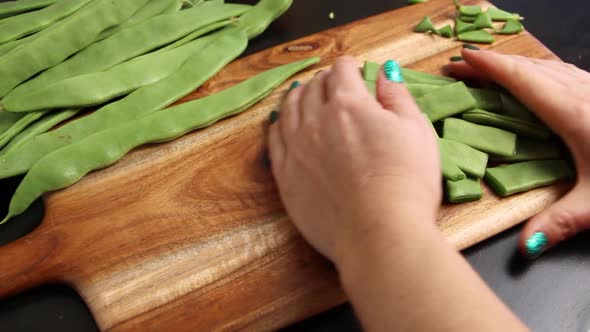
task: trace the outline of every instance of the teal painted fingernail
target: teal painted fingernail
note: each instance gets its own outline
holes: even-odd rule
[[[384,73],[387,80],[390,81],[398,83],[403,83],[404,81],[400,65],[395,61],[391,60],[387,60],[384,65]]]
[[[462,47],[466,49],[473,50],[480,50],[480,48],[471,44],[463,44]]]
[[[459,56],[454,56],[450,58],[450,61],[455,62],[462,61],[464,60],[463,57]]]
[[[296,81],[292,82],[292,83],[289,89],[290,90],[292,90],[302,85],[301,84],[299,81]]]
[[[272,124],[276,122],[278,120],[279,116],[279,112],[275,111],[272,111],[269,116],[269,120],[270,124]]]
[[[529,257],[534,258],[540,255],[544,250],[548,244],[548,240],[546,236],[543,232],[536,232],[530,236],[526,241],[526,250]]]

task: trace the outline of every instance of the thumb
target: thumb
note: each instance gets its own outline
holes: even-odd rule
[[[590,205],[587,204],[590,193],[590,185],[588,184],[579,182],[566,196],[531,219],[524,228],[520,240],[520,245],[522,253],[531,258],[535,258],[550,248],[582,231],[590,228]]]
[[[407,115],[420,114],[420,110],[416,104],[413,97],[403,83],[404,81],[402,71],[398,63],[392,60],[388,60],[384,64],[377,81],[377,99],[378,101],[384,109],[391,111],[400,115]]]

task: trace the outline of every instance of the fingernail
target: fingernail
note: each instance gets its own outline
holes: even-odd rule
[[[279,116],[279,112],[275,111],[271,111],[269,117],[269,123],[272,124],[276,122],[278,120]]]
[[[452,56],[450,59],[450,61],[455,62],[462,61],[464,60],[462,56]]]
[[[290,90],[292,90],[302,85],[301,84],[299,81],[296,81],[292,82],[292,83],[289,89]]]
[[[400,65],[395,61],[391,60],[387,60],[384,65],[384,73],[387,80],[390,81],[398,83],[403,83],[404,81]]]
[[[547,246],[548,242],[546,235],[542,232],[536,232],[530,236],[526,241],[526,247],[527,255],[531,258],[535,258],[539,256],[543,252]]]
[[[475,51],[480,50],[480,48],[471,44],[463,44],[462,46],[464,49],[475,50]]]

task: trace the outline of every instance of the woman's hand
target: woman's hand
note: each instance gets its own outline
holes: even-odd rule
[[[281,109],[278,123],[271,125],[269,140],[272,167],[282,199],[292,220],[308,241],[321,253],[338,265],[361,245],[387,245],[404,235],[403,231],[421,226],[411,224],[409,220],[420,220],[427,227],[433,228],[441,198],[441,180],[438,151],[434,131],[403,84],[388,81],[382,72],[378,84],[378,101],[371,96],[361,77],[358,65],[352,57],[342,57],[336,61],[331,70],[318,73],[310,83],[290,91]]]
[[[452,63],[447,67],[452,74],[460,78],[475,78],[492,80],[506,88],[526,105],[562,138],[569,148],[575,161],[578,176],[576,185],[565,197],[530,220],[523,231],[521,239],[521,250],[527,255],[534,256],[581,231],[590,229],[590,74],[564,62],[533,59],[511,55],[503,55],[488,51],[482,51],[463,49],[463,61]]]

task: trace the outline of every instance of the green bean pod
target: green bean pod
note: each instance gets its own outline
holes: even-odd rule
[[[491,44],[495,41],[495,39],[493,35],[488,32],[484,30],[473,30],[475,31],[462,32],[464,33],[458,34],[457,39],[461,41],[474,43]]]
[[[21,118],[26,114],[24,114],[14,113],[2,111],[0,111],[0,136]]]
[[[538,122],[538,120],[532,112],[523,104],[517,99],[513,96],[503,91],[500,95],[502,103],[502,109],[497,111],[498,113],[517,118],[527,121],[532,122]]]
[[[44,115],[40,112],[33,112],[26,115],[19,119],[9,128],[5,132],[0,135],[0,149],[6,145],[16,136],[28,127],[28,126],[36,121]]]
[[[151,0],[126,21],[117,26],[105,30],[99,35],[96,41],[100,41],[127,27],[141,23],[153,17],[160,15],[174,13],[180,10],[184,0]]]
[[[441,85],[427,84],[421,84],[415,83],[417,84],[405,84],[407,89],[411,93],[413,97],[417,99],[438,89],[441,88]]]
[[[516,134],[532,138],[547,139],[553,135],[551,131],[546,127],[540,124],[527,121],[517,118],[490,112],[479,109],[473,109],[462,114],[462,118],[467,121],[478,124],[490,126],[507,130]]]
[[[260,0],[257,4],[241,16],[236,28],[241,29],[245,31],[249,39],[252,39],[256,37],[266,30],[271,23],[289,9],[292,4],[293,0]]]
[[[486,29],[494,29],[494,27],[492,23],[492,21],[488,13],[486,12],[487,13],[482,13],[478,15],[476,19],[473,23],[475,28],[475,30]]]
[[[120,124],[130,121],[166,107],[196,89],[213,76],[228,63],[241,54],[246,48],[248,41],[244,31],[237,29],[225,29],[221,31],[203,38],[210,41],[207,46],[195,54],[176,72],[160,81],[137,90],[121,100],[107,105],[89,115],[60,127],[55,130],[38,136],[16,149],[0,157],[0,178],[5,178],[25,173],[40,159],[49,153],[95,133],[111,127],[115,124]]]
[[[477,102],[470,93],[468,89],[463,82],[458,82],[443,86],[417,99],[416,102],[422,111],[427,115],[431,122],[435,122],[443,119],[466,111],[474,108]]]
[[[195,39],[211,32],[227,26],[231,24],[233,20],[229,18],[228,20],[220,21],[209,25],[197,30],[182,38],[154,52],[150,53],[146,55],[167,51],[181,46]]]
[[[479,200],[483,197],[483,191],[481,187],[480,179],[468,178],[460,181],[445,181],[446,187],[446,193],[447,201],[451,203],[462,203]]]
[[[141,6],[148,0],[99,0],[89,4],[69,17],[59,22],[52,28],[42,32],[39,37],[6,54],[0,58],[0,98],[4,96],[19,84],[41,71],[58,64],[71,55],[79,51],[93,42],[101,31],[109,27],[119,24],[133,14]]]
[[[54,4],[58,0],[21,0],[17,1],[13,1],[0,3],[0,18],[10,17],[16,15],[27,12],[40,9]]]
[[[498,111],[503,108],[503,104],[500,95],[497,91],[489,89],[483,89],[469,88],[469,91],[476,101],[476,108],[483,109],[489,111]]]
[[[23,94],[64,79],[85,74],[108,69],[127,60],[174,41],[194,31],[230,17],[241,15],[252,6],[231,4],[218,5],[209,4],[171,14],[154,17],[142,23],[124,29],[104,40],[90,46],[64,62],[49,69],[40,75],[15,89],[11,94]]]
[[[457,82],[457,80],[453,78],[439,75],[435,75],[414,70],[407,68],[402,68],[402,74],[404,78],[404,82],[410,84],[425,84],[442,85],[446,85]]]
[[[440,154],[444,157],[443,160],[449,167],[452,165],[457,167],[464,173],[477,178],[482,178],[485,174],[488,160],[488,156],[486,153],[479,151],[472,147],[463,143],[443,138],[439,138],[438,143]],[[452,181],[456,181],[456,178],[452,177],[448,177],[443,173],[445,178]]]
[[[499,9],[495,7],[491,7],[485,12],[487,12],[493,21],[506,21],[511,19],[514,20],[520,20],[525,19],[516,13],[512,13]]]
[[[66,120],[76,115],[81,110],[63,110],[65,111],[54,112],[43,117],[29,126],[13,138],[11,139],[10,143],[0,150],[0,155],[8,153],[14,150],[28,141],[39,135],[44,133]]]
[[[67,187],[75,183],[90,171],[106,167],[116,162],[132,149],[147,143],[169,141],[197,129],[206,127],[226,117],[245,111],[270,93],[275,88],[294,74],[318,62],[319,58],[311,58],[267,71],[224,91],[210,96],[177,106],[162,112],[157,112],[118,127],[100,132],[69,146],[51,153],[35,164],[17,189],[11,202],[8,215],[0,224],[25,211],[35,199],[39,198],[43,193]]]
[[[39,31],[72,14],[89,3],[92,0],[71,0],[67,1],[60,1],[43,9],[16,16],[8,18],[2,22],[2,27],[0,30],[0,44],[12,41]]]
[[[13,41],[5,43],[1,45],[0,46],[0,57],[12,51],[18,47],[38,37],[38,33],[30,36]]]
[[[488,184],[496,193],[502,197],[517,193],[552,184],[559,181],[573,177],[575,174],[569,163],[564,160],[538,160],[518,163],[509,165],[505,165],[493,168],[489,168],[486,173],[485,179]]]
[[[563,158],[565,149],[560,142],[549,140],[536,140],[523,137],[518,137],[517,140],[516,151],[514,155],[510,156],[503,156],[491,155],[490,157],[492,161],[507,162],[515,162],[536,160],[555,159],[559,159]]]
[[[500,129],[492,127],[474,124],[460,119],[452,118],[446,118],[443,123],[443,138],[460,142],[487,153],[506,156],[514,155],[516,147],[517,136],[513,133]]]
[[[477,16],[483,13],[481,6],[471,5],[460,5],[458,9],[460,15],[471,16]]]
[[[193,55],[209,43],[210,39],[198,39],[188,44],[165,52],[150,53],[142,57],[117,65],[106,71],[77,76],[63,80],[26,94],[9,94],[2,102],[2,107],[6,110],[12,112],[26,112],[57,108],[84,107],[101,104],[116,97],[127,94],[137,89],[159,81],[175,72]]]
[[[473,23],[465,22],[458,18],[456,18],[455,23],[455,32],[457,35],[462,33],[475,30],[475,26]]]

